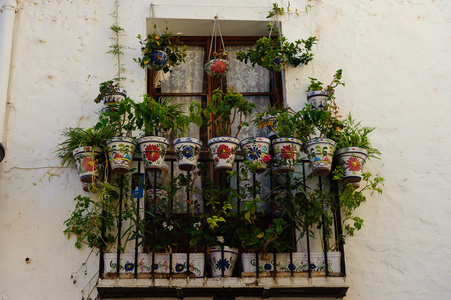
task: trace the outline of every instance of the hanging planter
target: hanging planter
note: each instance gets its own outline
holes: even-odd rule
[[[177,160],[179,168],[184,171],[191,171],[196,168],[198,159],[202,145],[202,143],[199,139],[187,137],[183,137],[177,139],[173,141],[173,146]]]
[[[154,50],[149,56],[149,60],[148,60],[146,65],[149,69],[153,71],[157,71],[161,70],[166,66],[168,61],[166,52],[165,52],[161,50]]]
[[[136,142],[134,138],[125,136],[117,136],[112,138],[107,141],[107,150],[111,168],[111,171],[117,174],[123,174],[127,173],[130,169],[133,155],[136,148]]]
[[[239,140],[235,138],[227,136],[218,136],[220,137],[215,137],[208,140],[208,145],[210,149],[213,160],[214,166],[216,170],[230,170],[233,168],[233,164],[235,160],[235,156],[239,145]]]
[[[220,246],[211,246],[210,249],[210,254],[212,273],[212,277],[222,277],[222,273],[224,270],[224,277],[231,277],[234,268],[237,262],[238,258],[238,249],[229,247],[227,246],[223,246],[223,252]]]
[[[368,152],[364,148],[356,147],[347,147],[336,150],[336,156],[338,160],[338,163],[342,168],[344,172],[343,182],[346,184],[351,183],[357,183],[361,181],[362,177],[362,170],[368,156],[367,154]]]
[[[225,77],[230,68],[230,64],[227,60],[228,55],[226,51],[219,24],[218,17],[219,16],[215,16],[214,20],[213,29],[211,40],[210,48],[208,56],[209,61],[206,63],[205,68],[207,75],[214,78],[221,78]],[[217,28],[221,42],[222,48],[217,51],[211,49],[217,49],[216,45],[217,41],[216,28]]]
[[[310,161],[310,165],[312,169],[314,175],[321,176],[327,175],[331,172],[332,161],[335,150],[335,141],[327,138],[315,138],[308,141],[305,148],[305,151],[308,155]]]
[[[274,172],[287,172],[294,171],[296,167],[297,160],[299,156],[301,150],[302,144],[300,140],[295,138],[283,137],[281,138],[277,138],[272,141],[272,147],[275,161],[274,164],[275,165]]]
[[[249,137],[244,139],[240,143],[241,148],[245,155],[245,159],[252,164],[250,171],[254,173],[261,173],[267,170],[267,163],[270,159],[269,153],[270,145],[270,141],[268,138],[260,137]]]
[[[164,165],[164,161],[166,154],[167,149],[169,145],[169,141],[167,138],[158,136],[144,136],[138,140],[138,142],[142,156],[144,167],[146,171],[157,171],[162,169]]]
[[[328,98],[328,94],[323,90],[315,90],[313,91],[309,91],[307,94],[307,101],[311,106],[312,104],[312,109],[317,109],[321,110],[326,106]]]
[[[98,147],[93,147],[88,146],[84,147],[80,147],[76,148],[73,152],[73,156],[75,161],[75,166],[77,169],[80,177],[80,181],[86,183],[91,183],[99,179],[100,174],[103,172],[105,165],[104,163],[105,159],[104,153],[102,148]]]

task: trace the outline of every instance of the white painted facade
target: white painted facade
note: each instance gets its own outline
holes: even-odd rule
[[[384,195],[373,195],[357,212],[365,221],[363,229],[345,244],[348,291],[345,300],[446,299],[451,298],[451,216],[451,165],[448,152],[451,147],[449,135],[451,105],[449,101],[451,89],[451,2],[447,0],[369,0],[311,1],[313,7],[308,14],[303,12],[308,0],[277,1],[280,6],[300,11],[299,16],[292,14],[282,17],[283,33],[291,40],[317,35],[319,42],[314,48],[315,60],[306,66],[286,70],[286,100],[293,108],[300,108],[305,101],[309,75],[328,82],[337,69],[342,68],[346,85],[337,89],[337,100],[343,114],[352,111],[354,117],[368,126],[377,126],[372,142],[382,153],[382,159],[372,161],[366,165],[369,170],[386,178]],[[53,152],[62,139],[61,130],[67,127],[89,127],[96,123],[99,106],[93,102],[98,90],[98,84],[113,77],[116,71],[114,58],[107,54],[111,33],[108,28],[113,22],[114,1],[18,0],[14,22],[11,64],[5,100],[0,98],[7,119],[0,122],[7,157],[0,164],[0,300],[45,299],[80,300],[81,290],[98,269],[97,257],[88,260],[87,275],[78,272],[76,285],[72,283],[71,274],[79,268],[89,251],[76,249],[63,235],[63,223],[73,208],[73,198],[81,192],[77,173],[71,168],[60,170],[50,183],[45,175],[60,162]],[[273,0],[222,1],[202,0],[154,0],[155,12],[158,18],[200,19],[211,20],[217,14],[220,20],[265,20]],[[146,81],[145,72],[132,59],[139,56],[139,45],[136,35],[146,33],[146,20],[150,15],[150,1],[138,0],[128,1],[120,0],[119,25],[125,29],[126,35],[121,42],[126,46],[124,58],[126,81],[123,85],[131,98],[138,100],[145,91]],[[0,9],[5,4],[17,1],[1,0]],[[3,10],[0,15],[3,21],[7,12]],[[0,44],[2,51],[10,45]]]

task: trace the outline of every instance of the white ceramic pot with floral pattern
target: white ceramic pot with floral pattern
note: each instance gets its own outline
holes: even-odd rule
[[[110,92],[111,93],[106,93],[104,97],[103,98],[103,102],[104,106],[107,106],[114,103],[118,103],[122,101],[126,98],[126,92],[125,90],[118,87],[114,87],[114,91]]]
[[[227,60],[223,59],[212,59],[206,63],[205,68],[207,75],[214,78],[221,78],[225,77],[230,67],[230,63]]]
[[[307,94],[307,102],[312,105],[312,109],[316,109],[321,110],[326,106],[328,98],[326,91],[322,90],[318,90],[314,91],[309,91]]]
[[[96,181],[99,177],[103,171],[105,167],[105,158],[103,149],[99,147],[92,147],[88,146],[86,147],[80,147],[76,148],[73,152],[73,156],[75,161],[75,166],[78,171],[81,182],[87,183],[91,183]]]
[[[156,171],[146,171],[147,178],[150,185],[150,187],[159,187],[164,186],[164,183],[167,176],[169,172],[169,168],[167,164],[168,163],[164,163],[161,169]]]
[[[167,149],[169,145],[169,141],[167,138],[158,136],[144,136],[138,140],[138,144],[142,155],[142,159],[145,171],[160,171],[163,167]]]
[[[235,138],[226,136],[218,136],[220,137],[215,137],[208,140],[208,145],[210,149],[213,160],[214,166],[216,170],[230,170],[233,168],[233,164],[235,160],[235,156],[239,145],[239,140]]]
[[[261,173],[267,170],[267,163],[271,159],[269,154],[270,146],[270,139],[262,137],[250,137],[243,139],[240,143],[241,148],[245,155],[245,159],[252,164],[250,171],[256,173]]]
[[[151,257],[146,253],[138,253],[138,257],[137,264],[135,264],[135,253],[121,253],[119,261],[119,274],[134,274],[136,265],[138,269],[138,273],[150,273],[151,269]],[[116,274],[117,270],[117,253],[106,253],[103,255],[104,261],[104,274]]]
[[[183,137],[177,139],[173,141],[173,146],[178,163],[179,169],[186,171],[191,171],[195,169],[197,165],[198,158],[202,147],[202,143],[199,139],[188,137]]]
[[[307,253],[298,252],[294,252],[292,253],[291,254],[291,259],[290,257],[290,253],[277,253],[278,269],[278,271],[287,272],[292,272],[290,271],[296,272],[307,271],[308,269],[308,258]]]
[[[341,271],[341,252],[327,252],[327,267],[329,272],[334,273],[340,273]],[[326,267],[324,255],[324,252],[312,252],[310,256],[310,266],[312,271],[320,271],[324,272],[326,271]]]
[[[348,183],[353,183],[360,182],[362,178],[362,170],[368,156],[366,149],[358,147],[345,147],[337,150],[335,154],[338,160],[338,164],[342,167],[344,173],[343,182],[347,184]]]
[[[242,267],[242,271],[246,273],[252,272],[252,273],[256,272],[257,268],[257,255],[258,257],[258,268],[259,272],[269,272],[275,270],[274,257],[272,253],[267,254],[257,253],[242,253],[241,255]],[[279,267],[277,271],[280,271]],[[276,253],[276,258],[278,255]]]
[[[186,274],[188,269],[190,274],[192,274],[196,277],[204,277],[204,271],[205,259],[203,253],[189,253],[189,263],[188,265],[187,253],[172,253],[172,274]]]
[[[309,158],[311,169],[312,167],[313,174],[320,176],[328,175],[331,171],[332,161],[335,150],[335,141],[327,138],[315,138],[308,141],[306,145],[305,150]]]
[[[107,141],[107,150],[111,168],[112,172],[119,174],[123,174],[127,173],[130,169],[133,155],[136,148],[136,140],[131,137],[121,136],[117,136],[112,138]]]
[[[169,202],[169,198],[168,193],[166,190],[162,189],[148,189],[147,191],[147,195],[149,203],[149,208],[150,212],[155,212],[162,213],[166,211]]]
[[[210,249],[210,256],[212,272],[212,277],[222,277],[222,273],[224,270],[224,277],[231,277],[233,271],[238,259],[238,249],[226,246],[220,247],[222,246],[211,246]]]
[[[296,167],[297,160],[298,160],[302,145],[301,141],[299,139],[288,137],[283,137],[272,140],[272,147],[274,155],[274,172],[285,172],[294,171]]]

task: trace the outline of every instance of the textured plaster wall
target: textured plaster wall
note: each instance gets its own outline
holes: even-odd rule
[[[346,242],[347,281],[350,286],[346,300],[401,299],[449,299],[451,292],[451,239],[450,159],[448,154],[451,144],[449,137],[451,64],[451,3],[447,0],[344,0],[340,1],[311,1],[313,7],[310,13],[282,17],[284,35],[293,40],[315,34],[320,39],[315,49],[315,60],[307,66],[286,70],[286,101],[294,108],[302,107],[309,75],[328,82],[337,69],[342,68],[346,85],[337,89],[337,99],[343,115],[350,111],[365,125],[377,127],[372,143],[383,152],[382,160],[375,160],[367,164],[368,170],[386,177],[385,194],[372,196],[357,212],[365,221],[364,229]],[[81,192],[76,172],[72,169],[53,170],[59,161],[54,155],[55,145],[62,141],[61,129],[71,126],[89,127],[95,123],[99,106],[91,100],[96,96],[99,83],[113,77],[116,71],[113,57],[106,54],[111,36],[108,26],[112,24],[113,1],[20,0],[15,25],[6,142],[7,157],[0,165],[0,300],[40,299],[82,299],[81,290],[97,268],[97,257],[91,257],[86,268],[77,274],[75,286],[70,277],[83,263],[90,251],[74,249],[73,240],[68,240],[62,235],[63,223],[73,208],[73,198]],[[273,2],[268,0],[238,1],[177,0],[154,1],[157,16],[163,18],[212,19],[217,13],[220,19],[251,20],[264,20]],[[149,1],[138,0],[126,1],[120,0],[120,24],[128,34],[123,38],[126,87],[129,96],[137,100],[145,91],[145,72],[131,60],[139,55],[139,47],[135,35],[145,33],[145,18],[149,18]],[[307,1],[279,1],[279,5],[302,12]],[[45,172],[58,172],[50,183]]]

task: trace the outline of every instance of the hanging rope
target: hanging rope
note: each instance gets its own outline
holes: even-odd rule
[[[161,36],[161,32],[159,27],[158,24],[155,14],[154,9],[154,5],[153,2],[150,6],[150,14],[151,24],[155,24],[155,26],[158,32],[158,35]]]
[[[210,59],[213,46],[213,42],[214,44],[214,49],[218,48],[217,47],[217,43],[216,26],[217,28],[221,42],[223,51],[225,52],[225,45],[223,40],[222,35],[219,24],[218,16],[216,15],[214,19],[214,23],[213,28],[212,35],[209,52],[208,59]]]

